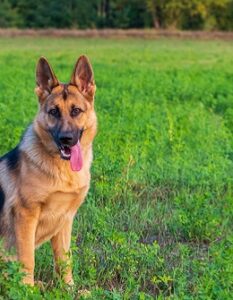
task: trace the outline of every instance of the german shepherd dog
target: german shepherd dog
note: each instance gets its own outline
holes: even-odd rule
[[[48,62],[45,58],[41,57],[38,62],[36,70],[36,87],[35,91],[39,100],[39,110],[33,122],[26,131],[17,147],[0,158],[0,236],[6,249],[15,247],[18,261],[22,263],[24,274],[25,272],[24,283],[34,285],[34,256],[35,248],[47,241],[51,241],[54,257],[56,271],[61,273],[60,261],[66,266],[62,276],[66,284],[73,284],[72,272],[70,261],[70,246],[72,225],[75,214],[87,195],[90,183],[90,168],[92,160],[92,143],[96,133],[97,121],[94,109],[94,97],[96,89],[92,67],[86,56],[81,56],[76,64],[69,83],[65,84],[59,82]]]

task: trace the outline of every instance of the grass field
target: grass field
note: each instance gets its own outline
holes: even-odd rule
[[[92,186],[85,203],[78,212],[73,232],[73,252],[75,288],[71,290],[67,289],[53,275],[52,256],[49,243],[44,245],[36,253],[36,278],[47,283],[44,287],[31,289],[20,286],[15,264],[0,264],[3,270],[0,274],[0,299],[78,299],[78,290],[86,289],[90,291],[88,299],[226,299],[232,299],[233,289],[233,88],[233,41],[192,41],[162,39],[153,41],[136,39],[115,40],[93,39],[0,38],[0,151],[1,155],[17,144],[24,129],[33,118],[37,110],[37,99],[33,92],[35,84],[34,75],[36,60],[42,55],[48,57],[60,81],[68,81],[76,58],[81,54],[88,54],[93,64],[97,86],[96,107],[99,124],[98,135],[94,144],[94,161],[92,169]],[[11,280],[5,281],[3,273],[9,272]]]

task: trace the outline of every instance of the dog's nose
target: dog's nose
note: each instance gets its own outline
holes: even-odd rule
[[[58,137],[59,138],[59,142],[63,145],[67,145],[68,146],[72,145],[73,140],[73,136],[72,133],[60,133]]]

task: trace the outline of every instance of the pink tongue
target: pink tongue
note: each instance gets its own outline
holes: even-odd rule
[[[70,161],[71,169],[74,171],[80,171],[82,167],[83,164],[82,155],[80,144],[79,141],[75,146],[71,147],[71,157]]]

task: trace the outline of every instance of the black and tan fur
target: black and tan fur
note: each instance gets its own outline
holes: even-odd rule
[[[76,64],[69,84],[63,84],[58,81],[50,66],[45,58],[41,58],[38,63],[36,73],[36,91],[39,101],[39,110],[32,124],[28,127],[19,144],[16,148],[0,158],[0,236],[6,248],[15,247],[18,259],[22,264],[26,275],[23,282],[34,285],[34,252],[36,247],[49,240],[51,241],[57,271],[59,271],[58,261],[64,261],[67,265],[64,275],[64,281],[69,284],[73,284],[72,273],[68,255],[70,244],[72,225],[75,214],[87,195],[90,183],[90,168],[92,160],[92,143],[95,136],[97,123],[94,108],[94,102],[95,86],[92,68],[86,56],[81,56]],[[79,138],[83,156],[83,167],[78,173],[71,170],[69,161],[61,158],[61,153],[59,149],[59,140],[62,134],[66,138],[76,142]]]

